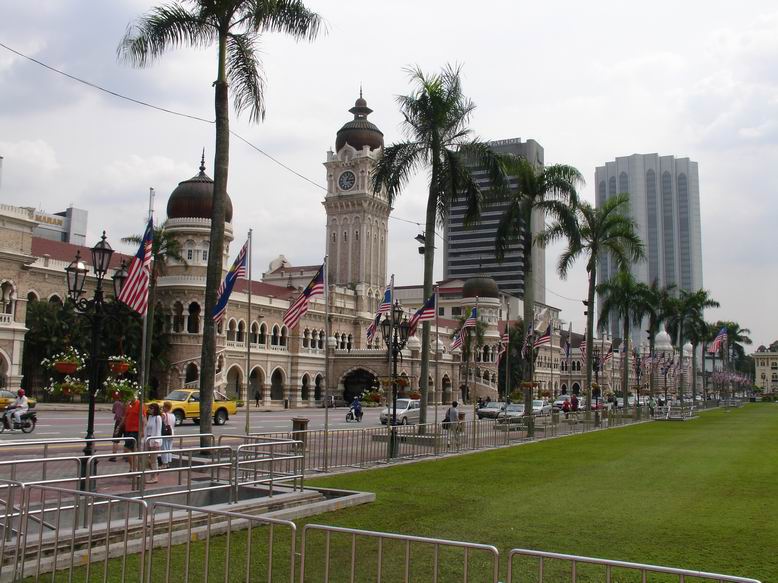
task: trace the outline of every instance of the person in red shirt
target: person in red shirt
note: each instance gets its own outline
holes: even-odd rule
[[[124,448],[125,452],[134,452],[139,439],[140,421],[140,402],[137,397],[137,395],[133,395],[132,399],[125,405],[123,422],[125,439]],[[134,456],[129,456],[130,465],[130,469],[133,470],[137,464]]]

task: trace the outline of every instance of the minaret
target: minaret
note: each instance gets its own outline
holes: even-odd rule
[[[335,152],[329,151],[324,164],[327,170],[327,194],[323,202],[327,216],[327,251],[330,267],[329,280],[331,284],[364,288],[370,298],[386,284],[387,221],[391,210],[384,192],[374,193],[371,179],[373,169],[383,150],[383,133],[366,118],[373,111],[368,107],[360,88],[360,96],[349,111],[354,117],[337,132]]]

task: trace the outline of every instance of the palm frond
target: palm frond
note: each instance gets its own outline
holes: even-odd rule
[[[226,66],[229,85],[233,95],[235,110],[239,112],[248,109],[250,119],[255,122],[263,120],[265,115],[264,96],[265,79],[262,65],[257,53],[257,36],[253,33],[236,34],[230,33],[227,39],[227,59]]]
[[[238,18],[247,25],[249,31],[258,33],[267,32],[278,32],[283,33],[297,40],[314,40],[321,34],[326,33],[326,23],[318,14],[310,10],[299,0],[248,0],[240,3]]]
[[[385,148],[375,166],[372,177],[372,186],[375,194],[385,189],[390,204],[393,204],[407,182],[425,161],[425,151],[422,145],[416,142],[401,142]]]

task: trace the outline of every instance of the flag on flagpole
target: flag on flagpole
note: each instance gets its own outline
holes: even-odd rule
[[[508,330],[502,335],[499,346],[497,358],[497,365],[499,366],[500,362],[503,357],[507,352],[509,345],[510,340]]]
[[[431,295],[419,309],[414,313],[409,322],[409,336],[414,334],[420,322],[435,320],[435,294]]]
[[[603,363],[607,363],[613,356],[613,347],[611,346],[608,351],[604,356],[603,359]]]
[[[715,353],[719,351],[722,345],[727,338],[727,331],[726,327],[722,327],[715,338],[708,351],[710,353]]]
[[[235,260],[220,286],[217,293],[217,301],[213,311],[213,318],[216,323],[220,322],[224,317],[231,293],[233,290],[235,283],[239,277],[246,277],[246,271],[248,251],[248,240],[247,240]]]
[[[587,350],[586,345],[586,337],[584,337],[584,338],[579,346],[579,348],[581,355],[582,360],[586,361]]]
[[[386,289],[383,298],[382,302],[378,309],[377,314],[387,314],[390,312],[392,305],[392,288],[391,283]]]
[[[381,313],[375,315],[375,317],[368,327],[366,332],[367,338],[368,343],[371,343],[377,332],[381,317]]]
[[[153,219],[149,219],[144,235],[137,252],[130,263],[126,280],[117,299],[142,316],[146,314],[148,305],[148,295],[151,271],[152,248],[154,231],[153,224]]]
[[[452,339],[451,349],[453,350],[461,347],[463,343],[463,338],[462,331],[461,329],[455,333]]]
[[[324,265],[322,265],[316,274],[298,297],[290,306],[283,316],[283,321],[289,330],[292,330],[299,322],[302,317],[307,313],[311,299],[324,293],[325,286],[324,283]]]
[[[565,359],[569,361],[571,357],[571,351],[572,329],[572,323],[569,324],[568,334],[566,342],[564,351]]]
[[[547,327],[545,332],[535,341],[533,346],[536,348],[543,345],[547,344],[551,344],[552,333],[551,328],[551,323]]]
[[[463,328],[475,327],[477,323],[477,319],[478,315],[476,307],[473,307],[471,311],[470,316],[464,321]]]

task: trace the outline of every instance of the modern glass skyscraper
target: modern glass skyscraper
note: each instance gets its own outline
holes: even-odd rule
[[[638,230],[645,246],[647,260],[632,266],[631,271],[638,281],[650,283],[657,279],[660,286],[674,285],[681,289],[694,290],[703,287],[702,264],[701,227],[698,163],[689,159],[655,154],[635,154],[619,158],[595,169],[596,206],[600,206],[609,198],[619,193],[630,193],[629,212],[638,225]],[[599,265],[598,282],[606,281],[614,274],[616,267],[611,257],[604,257]],[[610,331],[615,336],[620,336],[618,324],[611,321]]]
[[[465,204],[459,203],[451,207],[444,230],[444,278],[467,278],[487,274],[498,282],[500,290],[521,297],[524,289],[524,272],[521,243],[517,242],[511,245],[502,262],[497,261],[495,247],[497,228],[507,204],[495,204],[484,208],[479,223],[469,228],[464,226]],[[520,137],[489,142],[490,147],[497,152],[514,154],[525,158],[540,167],[544,166],[544,149],[532,139],[522,142]],[[533,267],[535,275],[535,301],[545,303],[545,250],[536,245],[533,249]],[[474,167],[472,173],[484,188],[488,188],[488,179],[485,171]],[[533,216],[533,231],[538,232],[543,226],[543,216]]]

